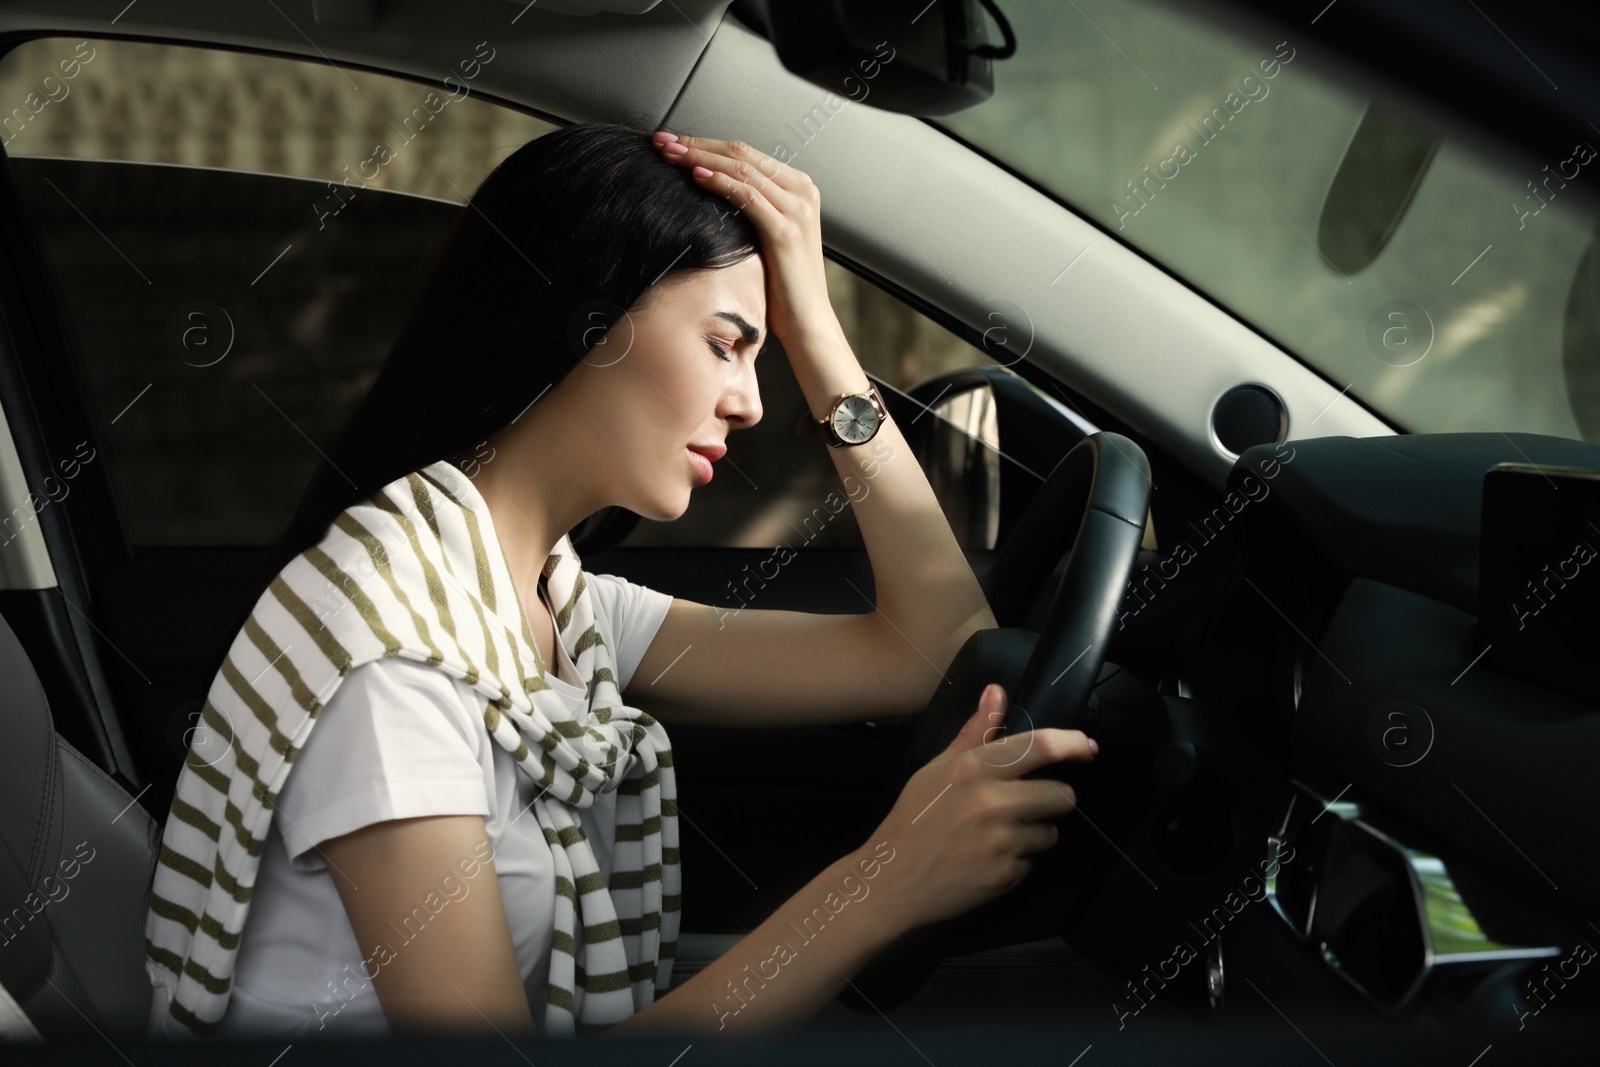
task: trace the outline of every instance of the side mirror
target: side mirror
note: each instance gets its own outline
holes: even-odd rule
[[[924,471],[963,550],[994,549],[1000,526],[1001,476],[997,404],[991,387],[980,380],[963,388],[946,390],[939,399],[914,413],[906,423],[908,440]]]

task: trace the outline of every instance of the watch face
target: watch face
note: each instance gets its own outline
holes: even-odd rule
[[[867,397],[860,395],[853,395],[842,400],[834,413],[833,429],[846,444],[858,444],[870,439],[877,430],[880,419],[876,409]]]

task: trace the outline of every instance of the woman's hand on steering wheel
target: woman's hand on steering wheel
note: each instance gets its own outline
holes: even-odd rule
[[[1007,697],[1002,686],[993,683],[983,690],[977,710],[946,749],[911,776],[872,840],[885,839],[896,851],[890,892],[915,925],[929,924],[964,912],[1018,885],[1033,867],[1031,856],[1054,847],[1060,834],[1054,821],[1074,810],[1076,798],[1072,786],[1046,778],[1023,780],[1022,776],[1042,766],[1064,760],[1090,761],[1099,747],[1079,729],[1043,728],[991,739],[1004,721]]]

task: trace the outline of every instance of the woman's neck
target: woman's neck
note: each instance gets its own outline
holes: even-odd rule
[[[599,494],[588,483],[576,459],[561,453],[559,432],[536,436],[526,424],[517,434],[495,444],[491,460],[478,463],[469,476],[489,510],[493,527],[525,612],[539,600],[539,587],[545,564],[564,534],[604,505],[595,501]],[[546,448],[543,441],[554,442]]]

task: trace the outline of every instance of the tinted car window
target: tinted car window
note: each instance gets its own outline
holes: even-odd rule
[[[499,160],[552,125],[471,94],[471,77],[497,58],[492,46],[468,47],[448,88],[303,60],[143,42],[51,38],[23,43],[0,59],[0,98],[26,102],[4,124],[5,148],[63,309],[66,329],[129,540],[134,547],[266,546],[280,536],[316,466],[370,387],[464,199]],[[761,364],[764,424],[736,439],[723,476],[696,494],[690,510],[675,523],[642,522],[626,545],[770,546],[813,516],[811,545],[862,548],[850,511],[833,508],[841,484],[824,444],[792,435],[805,403],[781,354]],[[945,370],[988,362],[988,356],[845,268],[828,262],[829,293],[864,368],[902,390]],[[966,471],[994,486],[998,437],[986,389],[927,414],[940,439],[954,437],[968,446],[921,450],[964,547],[991,547],[998,516],[998,498],[966,491]]]
[[[371,384],[464,198],[497,161],[551,124],[471,96],[467,73],[494,59],[467,46],[453,101],[431,86],[320,63],[143,42],[45,39],[22,44],[0,59],[0,98],[24,102],[5,127],[6,151],[64,314],[66,329],[129,540],[135,546],[268,545],[280,535],[315,467]]]

